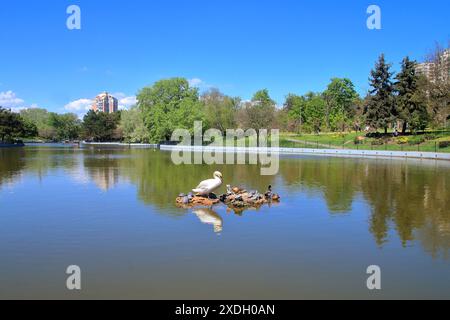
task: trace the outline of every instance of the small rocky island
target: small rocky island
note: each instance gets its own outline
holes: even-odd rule
[[[219,203],[225,203],[231,210],[240,211],[250,208],[258,208],[265,204],[276,203],[280,201],[280,196],[272,191],[272,186],[269,186],[267,191],[265,193],[261,193],[255,190],[253,191],[248,191],[244,189],[227,185],[227,193],[218,196],[213,193],[206,196],[202,195],[194,195],[192,192],[188,194],[180,194],[176,199],[177,206],[184,208],[191,208],[199,206],[207,206],[209,207]]]

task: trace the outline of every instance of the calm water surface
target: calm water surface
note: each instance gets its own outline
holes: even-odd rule
[[[171,163],[170,153],[152,150],[101,150],[46,146],[29,148],[0,150],[0,298],[73,298],[230,299],[253,298],[284,299],[323,298],[450,298],[450,166],[447,162],[315,157],[282,157],[279,175],[262,178],[258,166],[176,166]],[[195,210],[178,209],[173,202],[180,192],[187,192],[200,181],[210,177],[215,170],[222,171],[226,183],[264,191],[270,183],[282,197],[281,204],[236,214],[223,205]],[[75,264],[82,268],[82,292],[69,292],[65,287],[67,266]],[[382,291],[371,292],[366,289],[366,267],[375,264],[382,268]]]

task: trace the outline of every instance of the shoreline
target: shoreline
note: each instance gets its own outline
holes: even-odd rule
[[[22,143],[20,144],[1,144],[0,142],[0,148],[16,148],[23,147],[26,145]]]
[[[117,147],[138,148],[144,148],[142,149],[148,148],[159,149],[159,145],[157,144],[149,144],[133,143],[129,143],[109,142],[85,142],[83,141],[79,143],[80,148],[85,146],[88,147]]]
[[[203,152],[232,153],[262,153],[286,155],[311,155],[334,156],[348,157],[373,158],[387,158],[410,159],[442,160],[450,161],[450,153],[426,152],[402,151],[363,150],[341,149],[319,149],[297,148],[274,148],[230,147],[217,147],[179,146],[175,146],[161,145],[159,149],[165,151],[180,151]]]
[[[342,149],[324,149],[302,148],[283,148],[285,147],[273,148],[243,147],[223,147],[201,146],[186,146],[170,145],[150,144],[130,143],[108,142],[80,142],[79,147],[111,147],[137,149],[158,149],[164,151],[178,151],[201,152],[234,153],[260,153],[286,155],[315,155],[341,157],[376,158],[418,159],[450,161],[450,153],[434,152],[404,151],[368,150]]]

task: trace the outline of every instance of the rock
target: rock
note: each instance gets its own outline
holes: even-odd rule
[[[187,196],[182,192],[176,200],[177,205],[184,208],[190,208],[198,206],[203,206],[210,207],[221,202],[227,205],[229,210],[234,210],[234,212],[241,212],[249,208],[258,208],[265,204],[269,204],[272,202],[279,202],[281,197],[277,194],[271,192],[273,187],[269,186],[268,190],[264,195],[255,190],[248,192],[242,188],[236,187],[231,188],[230,184],[227,187],[227,193],[220,195],[219,197],[213,193],[208,196],[200,196],[194,195],[191,191]]]
[[[232,202],[232,204],[234,207],[241,208],[246,207],[247,205],[244,201],[236,200]]]
[[[220,201],[228,205],[232,209],[236,212],[236,210],[241,211],[246,208],[252,207],[254,208],[258,208],[263,205],[271,203],[273,201],[279,201],[280,197],[277,195],[272,193],[272,188],[270,185],[265,195],[260,194],[257,190],[253,190],[249,192],[238,187],[233,187],[230,192],[223,194],[219,197]],[[226,189],[230,189],[228,185]]]
[[[220,202],[216,195],[214,195],[216,199],[212,199],[208,197],[189,195],[187,196],[181,197],[177,197],[176,202],[178,206],[186,208],[198,206],[205,206],[209,207]]]

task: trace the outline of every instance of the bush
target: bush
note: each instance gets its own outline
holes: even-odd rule
[[[371,143],[371,145],[379,145],[377,146],[382,145],[384,144],[384,141],[381,139],[375,139],[377,140],[373,140]]]
[[[434,134],[426,134],[424,137],[425,141],[426,139],[427,141],[436,139],[438,137]]]
[[[371,138],[378,138],[382,136],[382,134],[378,132],[369,132],[371,133],[367,133],[366,136],[366,137]]]
[[[450,147],[450,141],[440,141],[439,143],[439,147],[440,149]]]
[[[422,137],[417,137],[413,139],[412,138],[409,142],[410,145],[415,145],[423,143],[426,141],[425,137],[421,136]]]
[[[407,144],[409,141],[408,137],[403,137],[405,136],[397,138],[397,144]]]

